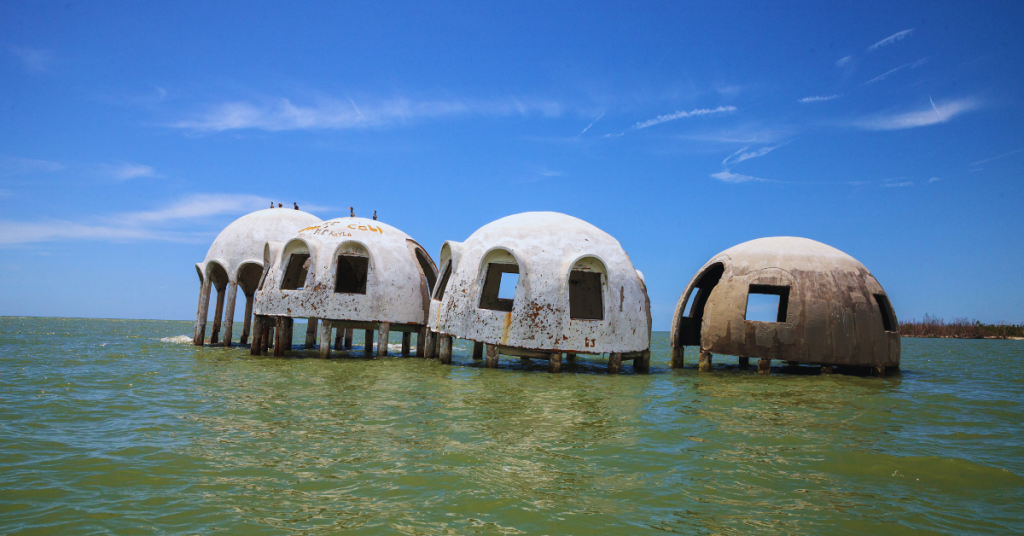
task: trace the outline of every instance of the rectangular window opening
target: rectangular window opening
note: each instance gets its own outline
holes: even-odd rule
[[[479,307],[484,309],[508,312],[512,311],[516,287],[517,287],[519,270],[518,265],[508,264],[490,263],[488,267]]]
[[[596,272],[588,272],[573,270],[570,274],[569,283],[570,319],[603,320],[603,304],[601,274]]]
[[[303,290],[308,271],[310,254],[300,254],[296,253],[290,255],[284,279],[281,288],[283,290]]]
[[[893,318],[894,316],[891,306],[886,296],[882,294],[875,294],[874,296],[879,307],[883,323],[883,327],[885,331],[895,331],[894,326],[895,323]]]
[[[746,320],[754,321],[783,323],[787,321],[789,286],[761,285],[750,285],[745,316]]]
[[[366,287],[368,267],[368,258],[360,256],[344,255],[338,255],[335,293],[362,294],[366,294]]]

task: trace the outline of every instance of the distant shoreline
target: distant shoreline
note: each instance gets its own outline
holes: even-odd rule
[[[901,336],[906,337],[933,338],[986,339],[1024,340],[1024,324],[984,324],[979,321],[965,318],[955,319],[949,322],[926,314],[921,321],[914,320],[903,322],[899,325]]]

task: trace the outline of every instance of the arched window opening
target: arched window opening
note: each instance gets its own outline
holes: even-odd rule
[[[436,280],[436,276],[433,265],[428,259],[425,252],[422,249],[416,248],[415,253],[416,259],[419,264],[423,274],[426,279],[427,285],[431,292],[433,291]]]
[[[597,258],[585,258],[577,261],[570,271],[568,282],[570,319],[589,320],[604,320],[603,294],[603,279],[605,270],[603,265]]]
[[[450,278],[452,270],[452,265],[450,260],[449,262],[445,264],[442,277],[439,285],[435,290],[435,299],[440,301],[442,299]]]
[[[310,255],[307,253],[294,253],[289,256],[288,263],[281,289],[284,290],[303,290],[310,264]]]
[[[691,291],[686,308],[684,308],[685,314],[678,323],[679,335],[679,342],[681,346],[700,346],[700,332],[706,305],[712,291],[719,282],[724,272],[724,265],[716,262],[702,273]]]
[[[883,329],[888,332],[896,331],[897,322],[895,320],[895,315],[888,299],[884,294],[875,294],[874,296],[879,307],[883,324]]]
[[[343,254],[338,256],[337,260],[336,281],[335,293],[360,294],[366,294],[366,289],[369,258],[361,256]]]
[[[519,268],[517,264],[489,263],[480,302],[479,308],[507,312],[512,312],[515,294],[518,284],[519,276]]]

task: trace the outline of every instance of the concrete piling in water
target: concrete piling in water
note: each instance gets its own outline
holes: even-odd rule
[[[408,332],[402,332],[401,355],[403,357],[408,357],[410,354],[411,343],[411,339],[412,333]]]
[[[343,336],[346,330],[344,328],[338,327],[334,339],[334,350],[341,351],[343,347]]]
[[[483,342],[474,342],[472,358],[474,360],[479,360],[483,359]]]
[[[351,350],[353,346],[353,338],[354,328],[346,328],[344,338],[344,348],[347,350]],[[339,337],[340,335],[340,328],[339,330]]]
[[[745,368],[749,367],[749,357],[739,357],[738,360],[738,364],[740,368]]]
[[[699,361],[698,370],[701,372],[708,372],[712,370],[712,362],[713,354],[710,352],[702,350],[699,355]]]
[[[257,316],[253,322],[253,328],[254,330],[252,343],[250,347],[250,355],[260,355],[263,331],[261,318]]]
[[[635,373],[649,373],[650,363],[650,351],[648,350],[643,352],[642,352],[640,356],[634,359],[633,365]]]
[[[304,343],[304,349],[310,350],[315,349],[318,329],[318,319],[314,318],[307,318],[307,324],[306,335]]]
[[[425,357],[425,340],[428,329],[424,326],[425,327],[421,327],[417,335],[416,352],[415,356],[421,358]]]
[[[215,308],[214,319],[211,332],[210,345],[217,345],[219,338],[225,298],[224,294],[225,290],[223,286],[222,287],[217,288],[217,299]]]
[[[565,356],[565,360],[570,363],[574,363],[576,361],[576,357],[577,357],[576,353],[566,353]]]
[[[548,371],[551,373],[557,373],[561,371],[562,357],[562,353],[558,352],[553,353],[549,354],[549,362]]]
[[[320,342],[319,351],[319,357],[325,359],[330,358],[331,348],[331,340],[332,324],[330,320],[325,319],[320,321],[319,330],[319,338]]]
[[[678,347],[672,349],[672,355],[670,367],[674,369],[679,368],[683,368],[684,364],[684,359],[685,347]]]
[[[377,353],[377,357],[387,357],[388,345],[390,330],[390,323],[386,322],[381,322],[379,326],[378,334]]]
[[[203,346],[205,342],[205,332],[209,306],[209,301],[212,284],[209,274],[203,280],[201,287],[197,312],[193,344],[196,346]]]
[[[374,330],[370,329],[364,331],[364,357],[373,357],[373,345],[374,343],[373,338],[374,334]]]
[[[485,350],[486,354],[485,365],[486,368],[497,368],[499,360],[499,355],[498,346],[490,344],[485,344]]]
[[[287,330],[284,317],[277,316],[279,317],[275,317],[275,326],[274,328],[276,335],[274,343],[274,351],[273,353],[274,357],[282,357],[284,354],[286,346],[285,338],[287,334]]]
[[[829,375],[833,373],[833,367],[828,365],[822,365],[820,369],[820,374],[827,375]]]
[[[245,346],[248,342],[251,331],[251,326],[253,314],[253,296],[249,294],[245,294],[246,303],[245,308],[243,328],[240,339],[240,345]]]
[[[621,370],[621,366],[622,354],[618,352],[613,352],[609,354],[608,369],[608,374],[619,374]]]
[[[426,329],[425,352],[425,358],[432,359],[437,358],[436,351],[436,346],[435,341],[437,337],[437,334],[428,328]]]
[[[770,374],[771,360],[767,358],[760,358],[758,364],[758,374]]]
[[[452,359],[452,337],[449,335],[440,335],[439,340],[439,362],[443,364],[450,364]]]
[[[234,282],[229,282],[227,288],[227,299],[224,322],[224,326],[223,347],[230,347],[232,343],[234,314],[235,309],[238,285]]]

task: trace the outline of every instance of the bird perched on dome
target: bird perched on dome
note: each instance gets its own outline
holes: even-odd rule
[[[298,207],[297,203],[293,202],[294,208],[294,210],[299,210],[299,205]]]
[[[350,207],[350,217],[355,217],[354,215],[354,211],[353,207]]]
[[[377,214],[376,209],[373,214],[373,220],[376,221],[377,219]]]

